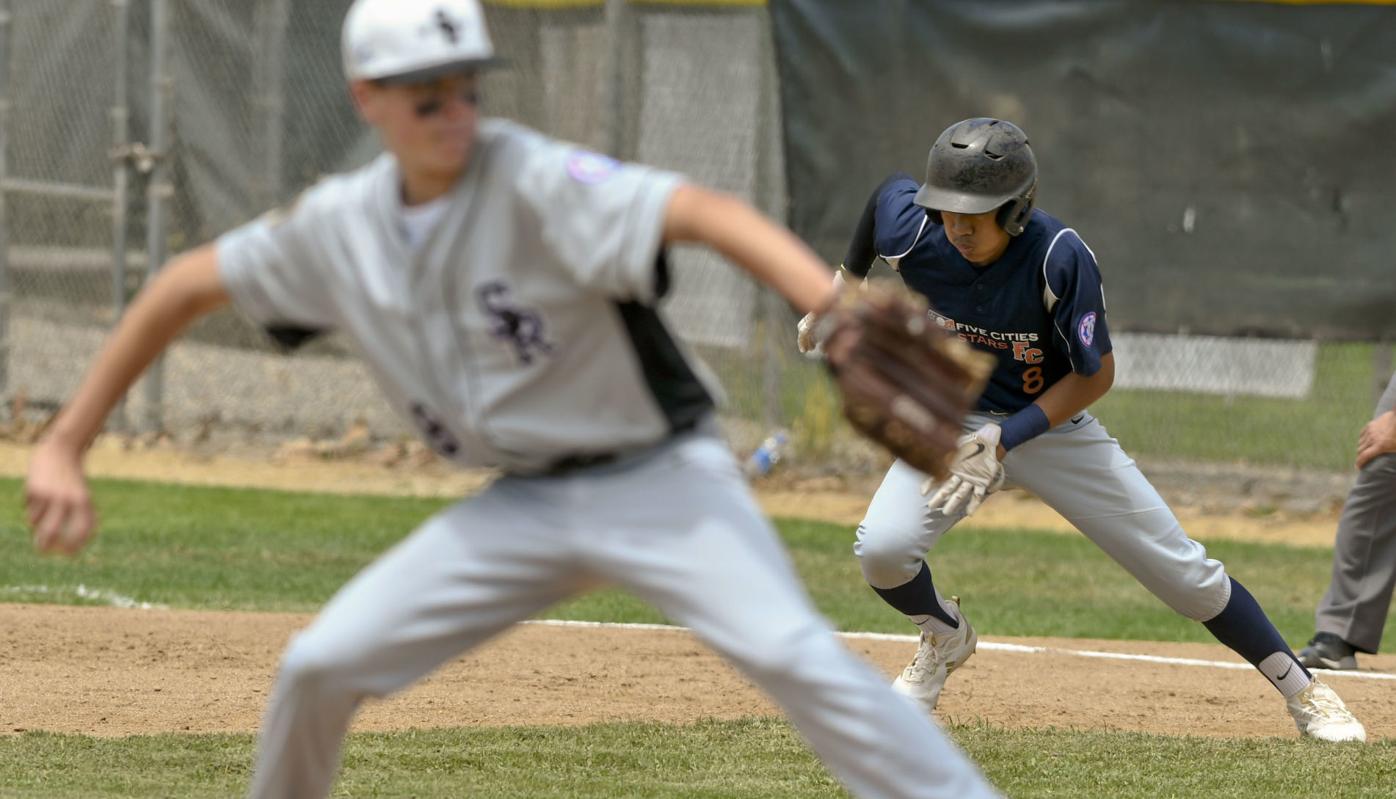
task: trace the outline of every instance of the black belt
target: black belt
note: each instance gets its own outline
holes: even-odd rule
[[[564,475],[577,470],[613,463],[621,458],[621,453],[615,452],[576,454],[566,456],[555,461],[543,469],[538,475],[552,477]]]
[[[590,453],[575,453],[564,456],[552,462],[534,475],[539,476],[554,477],[566,475],[579,470],[612,464],[625,458],[647,452],[679,436],[703,427],[705,423],[712,425],[715,431],[715,422],[709,422],[710,416],[704,415],[689,421],[681,423],[671,430],[666,438],[636,449]]]

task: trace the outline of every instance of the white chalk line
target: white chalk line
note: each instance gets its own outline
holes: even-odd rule
[[[85,584],[80,584],[73,588],[61,586],[53,587],[46,585],[12,586],[0,587],[0,591],[6,594],[33,595],[54,595],[59,596],[74,595],[80,598],[113,607],[128,609],[159,610],[169,609],[164,605],[142,601],[103,589],[88,588]]]
[[[1025,645],[1003,642],[988,641],[981,638],[976,646],[983,650],[1022,654],[1050,654],[1109,660],[1133,661],[1160,664],[1238,670],[1253,670],[1252,666],[1246,663],[1091,650],[1083,650]],[[559,620],[535,620],[524,623],[549,626],[658,631],[687,631],[687,628],[672,625],[652,624],[636,624]],[[852,640],[877,640],[913,644],[918,642],[918,637],[911,635],[860,632],[840,632],[838,636]],[[1343,670],[1322,670],[1322,676],[1348,677],[1362,679],[1396,681],[1396,673]]]
[[[977,645],[984,650],[1024,654],[1052,654],[1090,658],[1236,670],[1248,670],[1253,668],[1250,664],[1244,663],[1114,652],[1033,646],[982,640]],[[544,619],[527,621],[523,623],[548,626],[647,631],[688,632],[687,628],[673,625]],[[80,583],[72,592],[78,597],[120,608],[139,609],[169,609],[163,605],[146,602],[102,589],[91,589]],[[919,637],[911,635],[862,632],[840,632],[838,636],[852,640],[874,640],[916,644]],[[1345,670],[1324,670],[1323,675],[1396,681],[1396,674]],[[61,594],[70,589],[36,586],[7,586],[0,589],[6,594]]]

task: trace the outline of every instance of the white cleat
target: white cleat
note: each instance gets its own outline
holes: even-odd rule
[[[1294,696],[1286,700],[1287,708],[1294,720],[1301,735],[1328,742],[1366,742],[1365,729],[1330,687],[1314,678],[1311,684]]]
[[[975,651],[977,643],[977,635],[965,615],[960,611],[960,626],[948,635],[934,636],[922,631],[917,653],[892,686],[895,691],[913,699],[923,706],[928,712],[934,710],[948,676],[965,663]],[[959,602],[956,596],[949,600],[958,610]]]

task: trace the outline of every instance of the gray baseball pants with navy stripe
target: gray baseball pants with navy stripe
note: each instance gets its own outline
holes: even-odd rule
[[[1221,612],[1230,600],[1230,581],[1221,562],[1208,557],[1204,546],[1189,538],[1168,506],[1131,459],[1093,416],[1084,413],[1013,449],[1003,461],[1007,485],[1015,485],[1032,492],[1071,523],[1177,613],[1198,621],[1208,621]],[[887,473],[858,529],[855,547],[866,580],[875,588],[890,589],[904,584],[916,576],[926,555],[940,537],[964,517],[963,512],[949,516],[928,511],[920,487],[927,476],[898,460]],[[966,429],[976,429],[996,417],[978,412],[967,419]]]

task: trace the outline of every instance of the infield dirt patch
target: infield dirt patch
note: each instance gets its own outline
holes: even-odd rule
[[[279,654],[290,635],[309,620],[308,616],[270,613],[229,613],[0,604],[0,731],[42,730],[108,736],[169,732],[248,732],[257,729]],[[738,674],[685,631],[523,625],[473,653],[455,661],[401,695],[366,705],[354,728],[359,731],[482,725],[574,725],[605,721],[691,722],[701,718],[735,718],[779,712]],[[982,721],[997,727],[1105,729],[1222,737],[1289,736],[1296,734],[1276,692],[1254,671],[1087,658],[1061,653],[1026,654],[982,649],[948,684],[940,706],[941,717],[959,722]],[[1396,736],[1396,683],[1334,675],[1329,679],[1366,725],[1371,739]],[[995,637],[997,641],[1079,650],[1085,649],[1233,661],[1237,658],[1219,645]],[[910,642],[850,640],[849,645],[891,678],[914,651]],[[1396,674],[1396,656],[1364,657],[1363,667]]]

